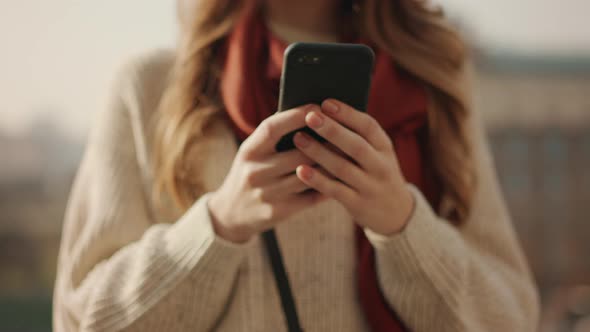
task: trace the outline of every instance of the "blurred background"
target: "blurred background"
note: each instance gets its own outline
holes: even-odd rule
[[[174,1],[106,0],[97,1],[51,0],[0,0],[0,97],[0,331],[47,331],[51,329],[51,298],[62,219],[69,189],[84,147],[86,136],[96,112],[103,107],[110,82],[117,67],[134,55],[150,49],[174,47],[177,31]],[[515,225],[532,268],[543,299],[542,331],[590,331],[590,19],[590,0],[498,0],[485,2],[469,0],[437,0],[471,45],[477,70],[475,92],[478,111],[483,113],[501,182]]]

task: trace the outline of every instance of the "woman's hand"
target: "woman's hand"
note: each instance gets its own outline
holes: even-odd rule
[[[275,153],[275,145],[283,135],[305,126],[305,116],[312,108],[308,105],[302,107],[279,113],[265,119],[241,145],[230,170],[223,183],[217,191],[213,193],[208,202],[208,206],[212,216],[214,229],[219,236],[234,242],[245,242],[254,235],[271,228],[279,221],[293,214],[324,200],[326,197],[316,191],[301,193],[310,188],[298,178],[295,172],[297,166],[303,164],[310,165],[314,163],[300,151],[296,149],[280,153]]]
[[[400,170],[397,158],[391,140],[374,118],[341,102],[331,99],[323,102],[321,106],[308,113],[305,118],[306,124],[342,152],[337,152],[302,132],[297,133],[294,140],[297,148],[337,179],[329,177],[310,166],[310,164],[298,166],[296,172],[301,181],[321,193],[342,203],[360,226],[366,227],[382,235],[390,235],[401,231],[407,222],[413,210],[414,198],[406,186],[406,182]]]

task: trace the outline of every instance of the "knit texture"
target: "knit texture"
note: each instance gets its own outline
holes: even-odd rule
[[[182,217],[175,217],[156,206],[151,193],[153,178],[150,161],[154,116],[174,59],[173,52],[159,51],[131,61],[117,76],[108,106],[98,116],[72,189],[65,218],[54,295],[54,331],[285,331],[285,323],[271,269],[259,236],[244,244],[235,244],[218,237],[213,230],[206,203],[210,193],[220,186],[237,151],[234,135],[226,119],[218,117],[208,139],[206,161],[200,171],[207,190]],[[378,278],[383,294],[411,331],[535,331],[539,312],[538,295],[503,201],[490,154],[478,116],[475,112],[469,122],[470,136],[474,143],[478,182],[472,215],[460,229],[438,216],[415,185],[407,184],[416,199],[415,209],[404,231],[391,237],[364,230],[375,249]],[[307,331],[369,331],[356,295],[354,233],[354,223],[344,207],[333,199],[303,211],[278,224],[277,232],[303,327]]]

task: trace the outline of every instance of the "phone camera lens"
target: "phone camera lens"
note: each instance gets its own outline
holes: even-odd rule
[[[320,64],[321,60],[321,57],[312,55],[302,55],[297,58],[297,62],[301,64],[310,65]]]

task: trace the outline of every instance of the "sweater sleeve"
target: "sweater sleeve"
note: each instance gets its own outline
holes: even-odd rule
[[[415,186],[408,184],[415,198],[414,212],[403,231],[392,236],[383,236],[365,228],[365,233],[375,249],[377,272],[380,286],[387,301],[412,331],[536,331],[539,314],[539,300],[535,285],[511,224],[496,177],[492,159],[481,124],[475,114],[469,121],[474,144],[477,184],[471,215],[464,225],[457,227],[436,215],[425,198]]]
[[[137,128],[130,108],[138,105],[139,94],[137,81],[138,69],[134,66],[128,66],[119,76],[109,105],[99,117],[88,143],[71,192],[66,213],[60,250],[54,300],[54,329],[58,331],[168,331],[170,325],[196,331],[210,331],[222,314],[229,300],[247,244],[234,244],[216,236],[213,230],[206,202],[211,193],[204,194],[177,220],[171,223],[156,223],[151,214],[138,160]]]

